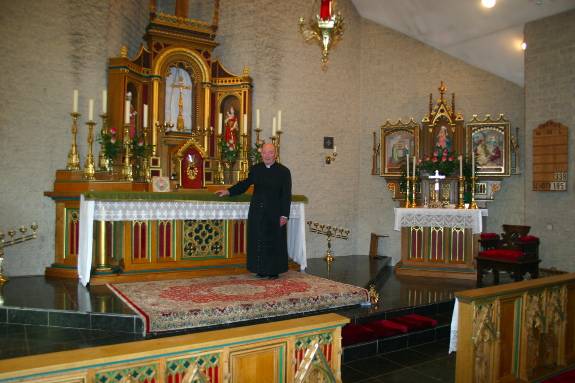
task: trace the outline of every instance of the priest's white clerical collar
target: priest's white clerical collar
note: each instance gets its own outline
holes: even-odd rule
[[[275,162],[273,163],[269,165],[268,165],[264,163],[264,165],[267,166],[265,167],[269,169],[269,168],[275,164]]]

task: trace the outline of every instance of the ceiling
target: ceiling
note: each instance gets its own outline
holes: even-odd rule
[[[352,0],[361,16],[382,25],[398,31],[475,66],[523,86],[524,80],[523,51],[520,46],[523,39],[523,31],[525,23],[575,8],[575,0],[498,0],[493,8],[488,9],[481,6],[481,0]]]

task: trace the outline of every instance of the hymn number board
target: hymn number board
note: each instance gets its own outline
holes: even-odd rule
[[[552,121],[548,121],[538,126],[533,133],[533,191],[567,191],[568,160],[568,128],[560,123]]]

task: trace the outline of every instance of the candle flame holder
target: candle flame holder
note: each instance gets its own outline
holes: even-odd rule
[[[4,273],[3,262],[4,264],[4,248],[10,246],[27,241],[33,239],[37,238],[37,232],[38,226],[35,222],[30,225],[31,233],[27,234],[28,228],[24,226],[19,227],[20,237],[16,237],[16,230],[12,229],[8,229],[7,233],[10,239],[5,240],[5,234],[0,230],[0,287],[9,280]]]

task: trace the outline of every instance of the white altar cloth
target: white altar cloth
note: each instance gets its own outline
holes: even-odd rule
[[[395,217],[394,230],[400,231],[402,227],[418,226],[427,227],[455,227],[470,228],[473,234],[482,232],[482,216],[488,216],[487,209],[454,209],[432,208],[394,208]]]
[[[89,282],[92,262],[93,232],[93,221],[121,221],[144,220],[206,220],[210,219],[227,220],[233,220],[248,219],[249,202],[223,202],[183,200],[185,201],[149,201],[127,200],[116,201],[86,200],[82,194],[80,202],[80,217],[78,271],[80,281],[85,287]],[[299,264],[303,271],[307,266],[307,260],[305,242],[305,213],[304,202],[292,202],[288,224],[288,236],[287,241],[289,257]]]

